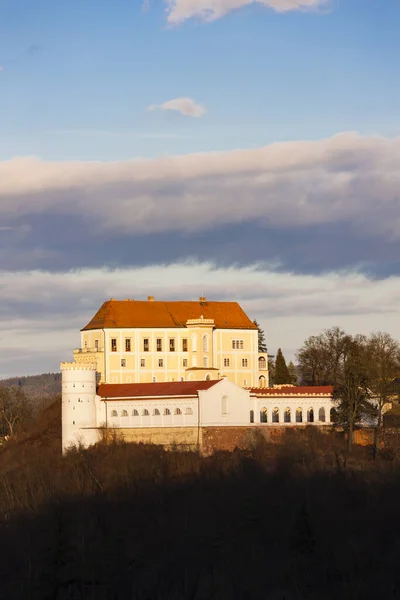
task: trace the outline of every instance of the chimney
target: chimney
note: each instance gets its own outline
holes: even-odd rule
[[[206,301],[206,297],[202,296],[199,298],[200,303],[205,303]]]
[[[147,298],[149,302],[154,302],[154,296],[148,296],[148,298]]]

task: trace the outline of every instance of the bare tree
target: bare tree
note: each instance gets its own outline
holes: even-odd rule
[[[336,385],[339,375],[343,370],[344,363],[351,343],[351,337],[338,327],[334,327],[324,331],[320,335],[309,337],[297,354],[298,369],[300,375],[301,383],[308,385]]]
[[[0,387],[0,429],[3,435],[7,435],[14,436],[19,425],[29,417],[31,411],[26,397],[23,391],[17,387]]]
[[[376,408],[376,423],[374,437],[374,457],[376,454],[380,429],[382,422],[382,417],[385,407],[392,399],[394,394],[400,392],[393,383],[396,377],[400,372],[400,345],[398,341],[392,338],[390,334],[382,332],[378,332],[370,335],[367,340],[368,380],[368,385],[373,397]]]

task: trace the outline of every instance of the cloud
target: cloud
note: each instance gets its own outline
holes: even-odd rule
[[[213,21],[218,19],[235,10],[256,2],[277,12],[301,11],[317,9],[327,6],[328,0],[167,0],[167,6],[168,22],[173,25],[179,24],[191,18],[197,18],[206,21]]]
[[[378,281],[356,272],[329,273],[319,276],[278,273],[271,268],[256,264],[243,268],[219,268],[211,263],[187,262],[125,269],[86,269],[61,273],[34,271],[0,272],[0,315],[1,345],[8,350],[0,360],[0,376],[28,373],[28,357],[35,366],[33,373],[58,369],[58,361],[71,359],[73,348],[80,345],[79,331],[90,319],[105,299],[133,297],[141,300],[152,294],[158,299],[197,299],[202,293],[211,300],[233,300],[239,302],[251,318],[257,318],[265,329],[270,350],[273,354],[281,346],[290,357],[307,337],[333,325],[338,325],[352,333],[385,330],[400,338],[400,276]]]
[[[185,97],[180,97],[167,101],[160,105],[152,105],[147,108],[148,111],[158,110],[169,111],[175,111],[185,116],[191,116],[189,117],[199,118],[203,116],[206,112],[205,108],[201,105],[194,102],[191,98]]]
[[[277,143],[258,149],[112,162],[48,162],[32,157],[19,157],[0,163],[0,218],[3,226],[8,226],[21,219],[27,224],[34,218],[44,214],[58,216],[59,225],[68,218],[78,217],[104,236],[113,234],[138,235],[178,231],[188,233],[214,230],[220,226],[242,226],[249,222],[275,230],[290,229],[294,232],[305,228],[336,224],[340,228],[353,228],[355,236],[366,235],[398,242],[400,229],[400,138],[364,137],[349,133],[318,141],[304,141]]]

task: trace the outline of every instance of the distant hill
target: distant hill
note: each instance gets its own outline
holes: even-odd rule
[[[44,398],[53,396],[57,394],[61,393],[61,373],[46,373],[44,374],[22,377],[16,377],[0,380],[0,386],[4,386],[8,387],[12,386],[19,387],[23,390],[28,397],[33,398]]]

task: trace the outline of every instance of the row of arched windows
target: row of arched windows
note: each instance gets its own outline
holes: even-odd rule
[[[136,408],[132,412],[132,417],[146,416],[150,416],[150,413],[148,409],[142,409],[140,413]],[[161,416],[161,412],[158,408],[154,408],[152,412],[152,416]],[[172,414],[170,409],[166,407],[163,411],[163,415],[167,416]],[[194,411],[190,408],[186,408],[184,412],[185,415],[192,415]],[[128,417],[129,415],[128,410],[122,410],[120,414],[121,417]],[[177,407],[173,413],[175,415],[181,415],[183,414],[181,409]],[[118,411],[114,409],[111,412],[111,417],[118,417]]]
[[[300,423],[304,422],[313,423],[315,420],[314,408],[309,408],[303,416],[303,409],[297,408],[295,412],[295,422]],[[272,423],[280,423],[280,411],[276,406],[272,411]],[[283,423],[291,423],[291,408],[286,408],[283,412]],[[268,412],[266,408],[262,408],[260,411],[260,423],[268,423]],[[326,415],[325,408],[321,407],[318,411],[318,422],[326,422]],[[330,421],[335,421],[335,410],[333,407],[330,412]],[[254,411],[250,410],[250,422],[254,424]]]

